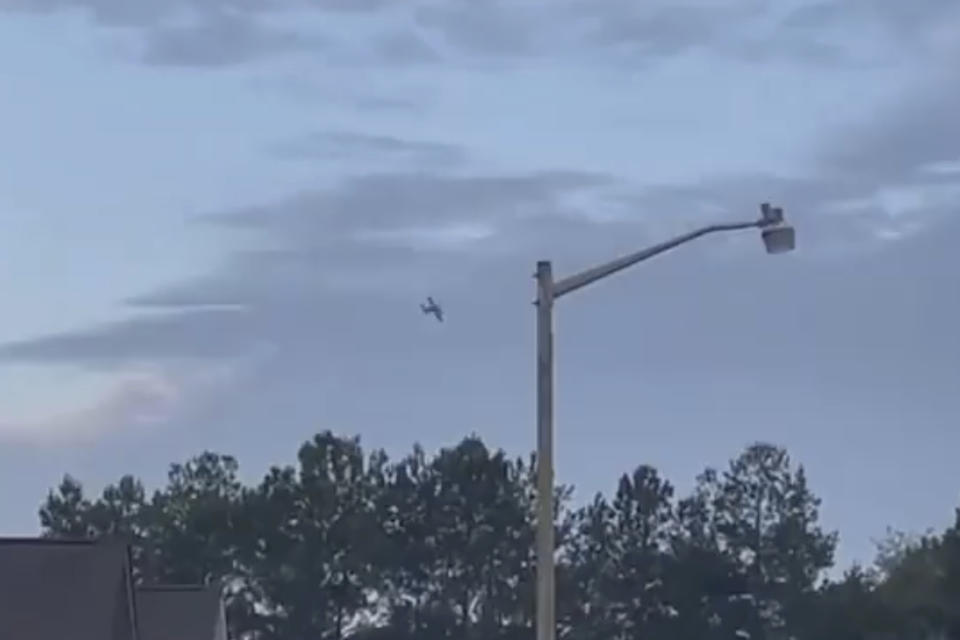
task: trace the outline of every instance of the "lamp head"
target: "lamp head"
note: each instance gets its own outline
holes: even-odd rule
[[[789,252],[795,250],[795,229],[785,222],[783,211],[781,207],[773,207],[768,203],[762,203],[761,208],[761,218],[758,225],[761,229],[761,235],[767,254],[777,254]]]

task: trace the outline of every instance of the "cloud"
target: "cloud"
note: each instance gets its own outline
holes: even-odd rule
[[[891,240],[916,235],[950,218],[959,181],[956,173],[928,169],[960,158],[957,127],[958,85],[935,78],[873,121],[837,132],[823,147],[816,170],[806,175],[757,174],[704,179],[686,184],[634,188],[611,175],[559,170],[517,173],[447,172],[448,161],[465,156],[461,148],[435,141],[412,141],[380,133],[324,132],[282,145],[280,151],[297,156],[352,153],[365,163],[370,155],[408,158],[425,166],[419,171],[386,171],[350,176],[326,189],[296,193],[285,199],[202,217],[209,224],[253,230],[263,239],[264,247],[237,253],[215,273],[137,297],[130,304],[148,313],[117,323],[0,346],[0,359],[78,362],[97,366],[192,357],[216,361],[266,348],[285,350],[306,339],[344,357],[356,346],[341,337],[379,317],[383,305],[397,305],[430,291],[470,288],[491,299],[509,269],[525,273],[537,258],[547,254],[568,265],[585,264],[709,220],[754,216],[761,199],[783,205],[801,232],[801,242],[807,255],[840,256],[858,247],[869,252]]]
[[[99,398],[85,407],[40,418],[32,419],[5,420],[0,417],[0,440],[15,443],[46,444],[72,444],[78,441],[88,441],[104,433],[119,429],[136,428],[163,421],[169,417],[181,398],[181,390],[170,378],[157,374],[135,374],[123,376]]]
[[[407,296],[427,285],[459,280],[506,252],[511,253],[532,239],[547,241],[565,225],[551,216],[575,215],[564,207],[564,195],[609,185],[608,177],[585,173],[555,171],[524,175],[462,176],[422,173],[379,174],[352,178],[328,190],[301,194],[283,201],[206,218],[208,222],[223,225],[239,225],[258,230],[273,248],[238,253],[220,273],[133,300],[134,306],[163,310],[89,330],[0,345],[0,359],[79,362],[96,366],[111,366],[131,362],[179,360],[185,358],[226,359],[289,341],[290,337],[303,335],[298,325],[307,314],[320,332],[327,318],[316,316],[318,300],[339,306],[378,296]],[[327,334],[336,336],[339,313],[331,308]],[[459,249],[454,269],[447,264],[450,250]],[[548,232],[539,231],[540,221],[554,220]],[[568,224],[589,227],[588,222],[571,219]]]
[[[802,3],[785,17],[780,24],[782,35],[797,41],[830,43],[834,46],[843,45],[845,61],[857,64],[877,65],[899,65],[908,57],[932,60],[954,59],[960,30],[960,6],[950,0],[921,0],[905,3],[882,0],[811,0]]]
[[[944,72],[925,77],[910,88],[897,103],[881,112],[876,122],[858,124],[847,129],[838,144],[824,151],[822,160],[827,167],[843,169],[867,177],[877,183],[906,180],[937,179],[930,175],[922,176],[927,165],[954,161],[960,153],[960,122],[955,115],[960,112],[960,73],[955,66],[949,66]]]
[[[438,249],[461,250],[468,245],[492,238],[496,232],[491,226],[475,223],[462,223],[449,225],[417,227],[409,227],[391,230],[371,230],[357,234],[359,240],[387,246],[411,247],[415,250],[434,250]]]
[[[211,3],[200,0],[175,0],[168,2],[146,2],[130,3],[123,0],[0,0],[0,8],[13,11],[49,13],[73,9],[85,10],[98,22],[108,25],[155,26],[181,17],[185,14],[192,14],[209,12],[256,15],[291,12],[305,9],[336,13],[352,14],[377,11],[389,5],[390,0],[275,0],[267,4],[250,0],[217,0]]]
[[[595,14],[590,32],[590,40],[603,45],[632,48],[638,53],[652,55],[673,55],[695,48],[707,48],[719,44],[719,37],[727,34],[738,25],[753,21],[763,15],[763,4],[755,2],[739,2],[696,4],[635,3],[622,0],[618,2],[611,2],[611,10],[599,15]],[[590,16],[589,7],[585,4],[580,7],[586,17]]]
[[[207,217],[218,224],[257,229],[282,236],[284,240],[295,244],[332,251],[353,232],[375,229],[380,230],[439,223],[443,224],[481,219],[496,224],[515,224],[562,209],[563,198],[574,193],[611,185],[614,180],[610,176],[574,171],[544,171],[526,174],[506,175],[449,175],[437,172],[403,172],[360,175],[348,178],[332,189],[299,194],[283,202],[265,206],[257,206]]]
[[[193,357],[215,361],[266,348],[290,349],[299,341],[310,340],[343,357],[356,346],[340,337],[380,316],[383,305],[397,305],[430,291],[468,288],[494,299],[498,281],[510,271],[526,272],[537,258],[547,254],[568,265],[584,264],[708,220],[753,216],[761,199],[783,205],[801,231],[801,243],[809,255],[839,256],[859,247],[869,252],[893,240],[913,236],[953,215],[958,176],[948,171],[932,172],[928,169],[960,158],[956,117],[960,104],[954,70],[919,83],[897,106],[877,114],[876,119],[830,133],[817,157],[818,165],[806,175],[755,174],[704,179],[686,184],[635,188],[613,176],[573,170],[556,170],[521,173],[488,173],[451,166],[466,153],[457,146],[437,141],[408,140],[382,133],[322,132],[280,145],[276,151],[299,157],[354,155],[366,167],[370,157],[397,158],[406,167],[419,162],[421,169],[389,170],[350,176],[328,188],[292,194],[287,198],[203,217],[208,224],[252,230],[262,238],[263,248],[239,252],[218,270],[203,277],[140,296],[130,303],[147,313],[118,323],[0,346],[0,357],[14,360],[79,362],[98,366]]]
[[[611,55],[632,61],[678,55],[697,49],[733,51],[732,43],[749,39],[771,12],[770,3],[759,0],[732,0],[678,3],[660,0],[639,3],[626,0],[580,0],[509,2],[498,0],[480,3],[463,0],[449,0],[430,3],[415,11],[417,25],[429,31],[441,34],[453,50],[474,54],[498,57],[568,57],[592,58],[598,55]]]
[[[643,312],[644,329],[654,335],[683,333],[684,340],[645,343],[643,361],[663,372],[691,367],[702,375],[742,366],[774,371],[784,359],[797,362],[795,376],[819,357],[859,374],[856,351],[879,349],[905,360],[926,357],[938,368],[951,352],[908,351],[899,333],[942,331],[953,310],[931,320],[909,310],[932,305],[930,292],[911,283],[911,278],[948,291],[950,246],[936,231],[954,229],[957,173],[928,170],[960,158],[955,120],[957,94],[946,73],[916,87],[900,104],[869,121],[828,136],[814,168],[806,175],[750,174],[639,188],[610,175],[573,170],[494,172],[440,162],[465,155],[456,145],[372,133],[322,132],[291,143],[283,151],[298,156],[353,154],[365,164],[370,155],[413,159],[424,166],[353,175],[328,187],[201,218],[210,225],[250,229],[263,240],[260,248],[238,252],[214,272],[130,300],[140,314],[120,322],[0,345],[0,359],[31,362],[69,362],[97,368],[122,368],[148,362],[229,362],[244,355],[267,352],[253,380],[281,398],[319,378],[332,384],[411,386],[414,364],[442,368],[453,362],[472,362],[466,375],[489,380],[499,375],[489,355],[521,351],[531,292],[529,275],[537,258],[551,257],[562,275],[707,221],[754,216],[762,199],[782,205],[798,228],[802,253],[758,270],[759,243],[741,236],[706,243],[683,261],[660,260],[634,299],[607,299],[611,311],[596,320],[608,327],[639,316],[631,307],[650,297],[659,302]],[[451,312],[448,339],[426,334],[415,304],[425,295],[437,295]],[[883,282],[887,298],[904,307],[892,308],[869,292],[875,280]],[[852,272],[843,278],[829,269],[840,256]],[[577,356],[585,366],[608,366],[583,351]],[[694,298],[670,282],[691,282]],[[781,279],[798,288],[789,296],[781,290]],[[894,262],[910,265],[910,279],[894,267]],[[772,312],[782,327],[768,326],[763,319]],[[789,340],[779,341],[774,333],[793,331]],[[761,336],[774,346],[752,347]],[[791,311],[769,312],[768,303]],[[710,308],[710,326],[699,321]],[[814,310],[832,309],[829,320]],[[733,282],[751,283],[751,287],[731,288]]]
[[[151,314],[102,326],[91,330],[78,333],[67,333],[42,339],[11,343],[0,347],[0,357],[18,360],[77,362],[100,367],[109,368],[121,363],[140,363],[144,361],[206,359],[227,359],[256,346],[241,342],[239,336],[250,334],[250,328],[256,320],[243,310],[208,308],[200,308],[165,314]]]
[[[376,54],[373,61],[387,61],[396,65],[434,63],[440,61],[441,57],[437,50],[429,44],[419,34],[412,30],[402,30],[398,29],[382,33],[375,39],[373,48]]]
[[[127,2],[116,0],[0,0],[0,10],[42,15],[73,10],[83,11],[99,25],[129,29],[142,36],[143,46],[140,56],[143,62],[151,65],[214,67],[242,64],[266,57],[295,52],[308,52],[333,58],[341,47],[334,48],[335,41],[329,34],[331,30],[299,26],[310,15],[345,17],[377,13],[389,3],[382,0],[281,0],[268,3],[252,2],[248,0],[221,0],[211,3],[194,0]],[[409,38],[398,44],[395,39],[385,41],[386,53],[397,54],[403,44],[407,47],[406,55],[411,56]]]
[[[544,19],[540,29],[549,29],[552,22],[547,20],[548,14],[542,12],[542,7],[532,3],[505,3],[495,0],[485,3],[465,2],[461,0],[423,5],[414,13],[417,24],[429,30],[440,33],[450,45],[458,49],[473,53],[503,55],[527,54],[533,52],[537,30],[532,28],[537,18]]]
[[[105,343],[101,342],[97,358],[87,359],[82,355],[65,359],[82,364],[73,379],[61,379],[43,394],[45,401],[32,407],[29,401],[14,415],[0,415],[0,443],[48,446],[64,446],[93,443],[109,433],[136,432],[169,425],[193,411],[202,410],[223,393],[234,388],[271,357],[272,351],[267,347],[249,348],[243,354],[222,352],[213,357],[199,351],[186,355],[181,350],[179,357],[166,354],[156,357],[156,352],[146,349],[138,351],[148,357],[138,358],[129,348],[121,349],[112,359]],[[178,344],[203,340],[200,336],[181,333]],[[142,343],[149,344],[149,337]]]
[[[324,51],[329,50],[331,43],[325,38],[288,29],[271,27],[253,15],[205,12],[186,25],[159,25],[144,33],[145,41],[141,56],[143,62],[153,65],[188,66],[226,66],[246,62],[277,53],[306,50]]]
[[[802,4],[788,15],[784,22],[785,26],[813,31],[841,27],[848,28],[869,25],[899,40],[900,44],[909,43],[922,46],[925,39],[939,31],[940,26],[958,16],[958,6],[951,0],[919,0],[909,3],[880,0],[813,0]]]
[[[414,14],[420,28],[442,35],[451,50],[494,57],[565,57],[623,62],[629,65],[703,50],[757,63],[775,60],[819,64],[862,64],[867,60],[892,62],[905,51],[937,52],[944,41],[956,41],[956,29],[945,29],[943,24],[956,24],[957,5],[949,0],[922,0],[916,4],[863,0],[799,0],[792,2],[761,0],[704,0],[680,3],[660,0],[639,3],[628,0],[581,0],[506,2],[496,0],[480,3],[463,0],[444,0],[426,4]],[[864,41],[874,38],[878,46],[863,53]]]
[[[272,151],[283,157],[313,160],[321,159],[344,160],[360,160],[368,163],[380,160],[395,160],[408,165],[451,167],[464,163],[466,156],[465,151],[456,145],[434,142],[405,140],[394,136],[340,131],[342,132],[321,132],[298,137],[273,145]]]
[[[437,92],[434,88],[422,86],[396,85],[379,89],[372,87],[368,77],[352,86],[339,79],[335,82],[326,77],[319,77],[315,74],[302,74],[276,73],[255,76],[254,85],[261,88],[279,92],[293,99],[313,104],[319,101],[336,106],[345,107],[355,113],[364,113],[372,116],[394,113],[413,113],[422,114],[436,102]]]
[[[417,316],[398,322],[393,315],[429,291],[445,291],[462,310],[496,301],[499,289],[523,300],[527,274],[538,257],[552,256],[565,271],[617,254],[709,220],[753,217],[761,198],[784,204],[800,232],[806,255],[835,248],[847,252],[858,243],[868,248],[892,230],[908,228],[886,213],[883,201],[865,200],[841,216],[826,205],[862,193],[850,185],[763,176],[647,190],[631,195],[608,191],[616,183],[587,174],[548,173],[539,175],[458,177],[418,174],[392,174],[355,178],[329,190],[212,218],[219,223],[257,228],[274,248],[239,252],[217,273],[133,299],[134,307],[161,310],[110,325],[2,345],[0,358],[20,361],[81,363],[90,366],[121,366],[127,363],[195,358],[219,361],[267,348],[285,354],[308,347],[329,364],[366,353],[392,353],[404,346],[390,341]],[[583,207],[604,195],[621,199],[623,210],[687,212],[685,219],[668,216],[620,217],[597,223]],[[700,250],[705,256],[725,246],[718,242]],[[929,207],[918,213],[929,216],[938,211]],[[453,292],[471,290],[469,299]],[[572,204],[572,195],[580,193],[579,205]],[[374,328],[387,322],[389,331]]]
[[[886,58],[894,59],[895,51],[936,49],[952,37],[943,30],[956,9],[949,0],[923,0],[906,4],[865,0],[801,0],[786,3],[763,0],[705,0],[682,3],[656,0],[640,3],[623,0],[523,0],[518,2],[450,0],[398,3],[387,0],[282,0],[267,4],[241,0],[219,0],[213,4],[192,0],[129,3],[116,0],[0,0],[0,9],[44,13],[74,9],[84,10],[100,24],[127,27],[143,34],[145,63],[190,66],[223,66],[296,51],[319,55],[328,65],[414,65],[466,58],[506,59],[547,57],[582,60],[602,58],[632,65],[702,49],[755,62],[776,59],[832,64],[850,60],[864,38],[886,43]],[[335,40],[333,33],[350,30],[351,39]]]

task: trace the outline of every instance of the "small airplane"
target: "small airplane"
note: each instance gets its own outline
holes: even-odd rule
[[[436,303],[433,298],[428,296],[426,304],[421,303],[420,307],[423,313],[427,315],[434,315],[438,322],[443,322],[443,311],[439,304]]]

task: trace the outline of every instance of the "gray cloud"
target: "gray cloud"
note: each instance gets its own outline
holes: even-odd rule
[[[128,3],[116,0],[0,0],[0,9],[8,11],[42,14],[78,9],[88,12],[95,21],[106,26],[139,26],[153,24],[162,21],[175,14],[190,3],[172,2],[167,3],[151,2]]]
[[[79,362],[92,365],[183,358],[227,358],[269,347],[284,352],[302,349],[305,343],[332,362],[380,352],[385,358],[406,351],[401,332],[416,330],[417,315],[402,312],[425,293],[440,290],[460,325],[478,333],[475,339],[454,348],[471,351],[489,340],[491,349],[513,331],[481,310],[503,297],[513,300],[509,318],[524,308],[530,293],[526,275],[538,257],[552,256],[564,272],[657,240],[667,233],[710,219],[754,217],[759,198],[784,203],[798,228],[806,251],[813,254],[833,243],[847,250],[859,239],[870,254],[878,246],[863,239],[883,221],[879,207],[842,215],[826,211],[826,204],[859,192],[849,184],[826,185],[819,191],[817,182],[758,176],[680,188],[660,188],[621,198],[626,211],[640,209],[659,213],[600,224],[590,219],[582,197],[576,206],[568,198],[582,192],[595,199],[612,183],[588,174],[550,173],[530,176],[464,177],[415,174],[387,174],[349,180],[333,189],[211,218],[221,224],[250,226],[264,232],[276,248],[238,253],[219,273],[132,300],[136,307],[165,310],[91,330],[45,337],[1,347],[0,355],[6,359]],[[696,271],[728,254],[723,242],[706,245],[671,277],[697,278]],[[667,331],[670,312],[695,313],[685,295],[677,296],[668,289],[655,294],[673,301],[655,317]],[[714,214],[689,214],[687,222],[669,221],[670,212],[694,210],[693,202],[715,206]],[[732,325],[740,321],[739,312],[723,316],[732,334],[750,340]],[[721,308],[728,296],[718,280],[717,301],[696,303]],[[750,321],[743,326],[754,336],[763,328]],[[672,354],[663,352],[656,361],[666,367]],[[810,345],[802,335],[790,342]],[[826,273],[820,285],[832,287]],[[724,349],[724,363],[735,356]],[[756,279],[740,273],[731,278]],[[853,333],[855,320],[844,325]],[[723,347],[699,345],[708,351]],[[752,251],[761,256],[759,242]]]
[[[279,206],[255,207],[213,216],[221,224],[258,228],[281,233],[297,242],[313,243],[322,238],[326,247],[331,233],[455,224],[479,220],[496,223],[539,216],[562,207],[562,197],[585,189],[609,185],[613,180],[608,176],[572,171],[548,171],[526,175],[460,176],[435,173],[385,173],[351,177],[334,189],[297,195]]]
[[[351,13],[359,13],[377,11],[391,4],[389,0],[274,0],[268,3],[258,2],[254,0],[172,0],[168,2],[144,2],[132,3],[121,0],[0,0],[0,9],[25,12],[48,13],[72,9],[85,10],[98,22],[108,25],[155,26],[177,18],[186,13],[203,13],[208,12],[241,14],[261,14],[305,10]]]
[[[781,21],[781,34],[796,41],[831,42],[834,46],[842,44],[847,51],[846,59],[857,64],[899,64],[907,54],[933,60],[955,58],[956,26],[960,18],[960,6],[950,0],[919,0],[915,2],[898,2],[887,0],[817,0],[802,4]]]
[[[254,79],[256,86],[266,89],[280,92],[293,99],[311,103],[319,101],[357,111],[375,113],[413,113],[422,114],[433,106],[437,97],[437,92],[434,88],[420,85],[410,85],[372,86],[369,77],[353,85],[340,82],[334,83],[327,79],[309,75],[261,74]]]
[[[673,56],[699,49],[760,63],[772,59],[819,64],[865,64],[856,46],[858,37],[881,34],[886,62],[907,48],[918,49],[944,21],[956,16],[957,6],[948,0],[923,0],[918,3],[876,2],[872,0],[810,0],[788,3],[765,0],[728,0],[720,2],[632,2],[628,0],[574,0],[516,3],[447,0],[428,4],[416,13],[417,22],[423,28],[441,34],[453,50],[503,57],[530,56],[601,56],[633,65],[657,58]],[[876,52],[867,58],[876,62]],[[894,39],[883,39],[893,33]]]
[[[77,333],[70,333],[6,345],[0,348],[0,355],[7,358],[40,361],[66,361],[108,367],[118,363],[135,363],[149,359],[158,360],[169,359],[178,360],[227,358],[260,345],[249,345],[242,336],[252,336],[256,319],[245,311],[222,309],[188,309],[167,313],[150,314]]]
[[[957,160],[960,156],[960,122],[955,115],[960,112],[960,73],[952,65],[943,73],[915,88],[913,93],[905,95],[896,105],[883,114],[884,127],[880,128],[868,124],[854,125],[842,139],[843,144],[824,151],[824,162],[831,167],[846,168],[858,174],[868,176],[879,182],[917,180],[923,167],[933,163]]]
[[[166,310],[82,332],[47,337],[0,347],[0,358],[47,361],[62,360],[97,365],[157,359],[224,358],[256,350],[303,335],[296,326],[309,317],[312,328],[336,342],[352,325],[343,323],[343,307],[361,309],[380,297],[411,296],[411,291],[458,281],[484,269],[506,252],[512,255],[551,215],[571,214],[562,201],[565,195],[606,185],[607,177],[573,172],[546,172],[519,176],[458,177],[439,174],[387,174],[350,179],[328,191],[303,194],[282,202],[205,218],[212,223],[259,228],[277,249],[244,252],[235,256],[221,273],[134,300],[134,306]],[[535,240],[544,241],[565,227],[560,219]],[[585,230],[592,225],[571,219],[567,224]],[[489,224],[493,238],[482,232]]]
[[[474,53],[503,55],[531,54],[538,31],[533,27],[537,18],[546,19],[547,15],[518,3],[504,3],[498,0],[482,3],[454,0],[423,6],[416,11],[415,17],[418,24],[443,35],[448,43],[459,49]],[[549,29],[550,22],[542,19],[540,29]]]
[[[332,44],[324,38],[286,29],[271,28],[252,16],[241,14],[219,14],[205,13],[198,23],[190,26],[158,26],[146,32],[142,60],[147,64],[181,66],[224,66],[247,62],[272,54],[300,50],[328,51]]]
[[[677,5],[669,2],[636,3],[623,0],[540,2],[515,3],[495,1],[480,3],[458,0],[429,3],[416,13],[417,22],[423,28],[441,34],[452,49],[472,54],[500,57],[535,56],[587,56],[604,53],[626,56],[633,63],[646,58],[676,55],[698,47],[714,49],[722,45],[739,24],[765,16],[764,3],[733,0],[723,3]]]
[[[462,163],[465,159],[465,151],[456,145],[434,142],[404,140],[393,136],[348,132],[320,132],[277,143],[272,147],[272,151],[283,157],[298,159],[337,159],[342,160],[355,159],[373,161],[380,159],[395,160],[416,165],[451,167]]]
[[[375,41],[376,60],[388,61],[394,65],[431,63],[439,61],[441,57],[437,50],[425,41],[423,37],[411,30],[395,30],[378,35]]]
[[[537,257],[552,256],[564,273],[707,220],[752,217],[760,199],[783,204],[800,230],[805,255],[826,257],[820,267],[783,266],[803,289],[796,301],[781,301],[797,315],[779,318],[799,332],[783,347],[799,358],[802,351],[872,349],[895,331],[940,331],[957,309],[931,319],[874,300],[869,288],[876,277],[889,284],[891,298],[923,309],[948,288],[952,252],[944,234],[956,231],[955,198],[925,199],[895,211],[878,193],[891,186],[926,193],[932,188],[960,188],[957,175],[925,176],[919,169],[931,163],[960,157],[953,119],[956,91],[939,83],[867,126],[834,138],[824,149],[822,172],[804,177],[752,175],[636,190],[610,176],[573,171],[552,171],[515,175],[462,175],[437,171],[389,172],[351,177],[328,189],[297,194],[284,200],[203,217],[204,222],[257,230],[270,248],[239,253],[215,273],[131,300],[133,306],[149,313],[120,323],[1,346],[0,356],[5,359],[78,362],[96,366],[154,359],[199,357],[217,360],[269,347],[285,358],[307,350],[330,365],[347,366],[362,353],[400,359],[410,346],[402,335],[423,330],[413,304],[430,291],[448,300],[460,340],[443,342],[432,357],[442,360],[444,349],[470,353],[518,345],[515,322],[521,322],[530,296],[528,275]],[[721,309],[732,295],[713,270],[733,269],[731,277],[772,287],[776,284],[750,272],[754,259],[724,242],[713,242],[663,272],[664,277],[708,281],[717,287],[717,295],[698,290],[696,302],[664,285],[647,292],[666,302],[647,321],[668,332],[675,319],[697,314],[696,307]],[[711,312],[719,327],[734,337],[718,346],[690,338],[698,348],[718,356],[716,367],[733,366],[737,358],[756,358],[756,366],[775,367],[763,352],[751,351],[747,343],[760,333],[773,331],[744,291],[741,306],[758,317],[746,322],[738,309]],[[338,133],[324,139],[377,152],[382,149],[428,154],[453,148],[386,137]],[[830,271],[838,254],[863,263],[845,280]],[[670,367],[671,354],[651,344],[644,356]],[[611,221],[599,222],[589,214],[595,205],[615,212]],[[828,322],[810,312],[828,308],[844,310]],[[859,326],[869,305],[875,306],[870,332]],[[901,358],[912,358],[905,342],[892,346]],[[504,298],[510,310],[491,314]],[[746,351],[738,356],[723,345],[736,345]],[[935,291],[910,284],[915,280],[937,287]],[[919,120],[934,133],[918,131]],[[687,356],[706,366],[692,350]],[[862,257],[850,257],[858,245]]]
[[[784,22],[785,26],[814,30],[840,26],[853,27],[868,22],[890,34],[909,40],[920,38],[945,19],[957,16],[957,4],[949,0],[917,0],[908,4],[891,0],[815,0],[802,5],[788,15]]]
[[[329,189],[297,194],[281,201],[203,217],[207,223],[258,230],[272,249],[240,253],[215,274],[137,298],[135,307],[169,310],[82,332],[44,337],[0,348],[0,356],[15,359],[64,360],[91,363],[188,356],[216,358],[324,335],[324,346],[336,354],[358,348],[346,337],[354,328],[381,322],[382,305],[400,305],[432,289],[454,292],[468,284],[476,296],[456,301],[466,312],[480,300],[494,301],[504,281],[517,297],[526,287],[513,288],[538,257],[548,254],[569,265],[587,264],[597,256],[612,255],[707,219],[754,216],[759,199],[783,204],[798,226],[807,252],[836,255],[860,244],[868,255],[886,238],[914,234],[954,214],[950,198],[921,200],[896,212],[879,194],[890,186],[920,192],[960,186],[956,175],[929,176],[920,170],[931,163],[960,158],[954,114],[958,103],[954,84],[937,82],[868,126],[845,132],[824,148],[821,173],[803,177],[752,175],[634,191],[610,176],[572,171],[550,171],[521,175],[463,175],[433,171],[381,173],[351,177]],[[335,133],[308,140],[299,154],[340,145],[368,152],[434,157],[460,153],[455,147],[365,134]],[[612,222],[598,223],[590,215],[591,207],[601,205],[616,212]],[[214,308],[210,305],[234,305],[236,309]]]
[[[5,421],[0,417],[0,442],[18,444],[22,443],[52,445],[75,444],[79,441],[93,441],[99,436],[125,426],[163,421],[165,417],[173,413],[179,399],[179,388],[170,378],[155,373],[147,375],[128,376],[94,403],[75,411],[33,420]]]
[[[305,11],[338,14],[372,14],[391,4],[386,0],[276,0],[267,4],[248,0],[216,0],[210,3],[199,0],[148,1],[132,3],[119,0],[0,0],[0,10],[43,14],[75,9],[86,11],[96,23],[106,26],[132,28],[140,31],[145,39],[142,59],[145,63],[184,66],[222,66],[240,64],[264,57],[294,51],[321,52],[329,58],[335,59],[331,38],[324,33],[305,29],[277,26],[276,22]],[[401,43],[388,39],[384,43],[385,52],[396,56],[401,45],[407,46],[406,56],[413,55],[408,37]]]
[[[630,48],[641,54],[656,55],[674,55],[695,47],[712,48],[719,44],[719,39],[739,24],[753,20],[763,15],[763,4],[755,2],[732,2],[725,4],[698,5],[656,4],[649,5],[622,0],[611,3],[611,10],[601,14],[593,14],[591,37],[597,43]],[[580,8],[586,16],[592,15],[588,6],[585,2]]]
[[[216,274],[137,298],[135,307],[172,310],[82,332],[51,336],[2,347],[0,356],[19,359],[65,360],[91,363],[193,355],[212,358],[327,335],[325,346],[334,353],[359,348],[347,338],[353,327],[374,326],[386,313],[380,305],[400,305],[434,288],[452,292],[467,286],[475,294],[456,302],[467,311],[484,299],[490,305],[509,278],[511,295],[529,296],[517,274],[527,272],[538,256],[553,256],[566,265],[588,264],[597,256],[611,255],[704,220],[755,215],[759,199],[783,204],[802,232],[804,247],[813,254],[836,255],[860,244],[867,255],[881,247],[885,238],[921,234],[930,225],[957,224],[949,189],[960,189],[957,175],[925,175],[921,169],[932,163],[960,158],[954,114],[959,104],[956,83],[935,81],[874,122],[832,137],[822,154],[821,172],[803,177],[752,175],[634,191],[611,176],[572,171],[549,171],[517,175],[463,175],[441,171],[385,172],[351,177],[328,189],[296,194],[284,200],[203,217],[207,223],[258,230],[271,248],[238,254]],[[443,157],[457,148],[384,136],[338,133],[314,139],[300,152],[312,152],[314,144],[352,147],[367,152]],[[892,188],[928,195],[911,203],[907,197],[893,203],[883,192]],[[614,211],[613,222],[599,223],[589,215],[592,207],[601,206]],[[209,305],[235,305],[238,309],[213,308]],[[929,198],[937,188],[944,197]]]
[[[770,4],[764,0],[729,0],[717,3],[631,2],[627,0],[564,0],[560,2],[537,2],[515,3],[495,1],[480,3],[458,0],[430,3],[416,13],[416,19],[421,27],[441,34],[453,49],[469,53],[503,57],[530,56],[588,56],[609,54],[633,64],[646,59],[677,55],[698,48],[736,53],[736,47],[751,41],[750,37],[770,12]]]
[[[241,0],[219,0],[213,4],[191,0],[127,3],[116,0],[0,0],[0,9],[43,13],[81,7],[101,24],[125,26],[141,30],[146,42],[145,62],[196,66],[238,64],[257,58],[303,49],[321,54],[327,63],[338,65],[394,64],[403,65],[431,63],[451,54],[494,57],[543,56],[601,56],[631,64],[701,48],[755,61],[775,58],[834,64],[855,59],[847,54],[851,34],[867,33],[875,27],[894,35],[888,54],[922,44],[956,10],[948,0],[924,0],[908,3],[878,3],[867,0],[810,0],[787,12],[784,4],[767,0],[734,0],[680,4],[662,1],[638,3],[625,0],[536,0],[524,2],[437,0],[400,5],[383,0],[283,0],[267,4]],[[394,28],[356,31],[350,40],[332,44],[338,13],[372,17],[368,25],[382,25],[388,9]],[[308,12],[327,13],[334,19],[317,31],[274,24]],[[446,45],[441,52],[429,40],[438,35]],[[192,16],[199,26],[183,27],[184,16]]]
[[[373,111],[417,111],[421,110],[425,103],[430,102],[430,96],[409,97],[367,96],[359,96],[353,99],[353,105],[359,109]]]

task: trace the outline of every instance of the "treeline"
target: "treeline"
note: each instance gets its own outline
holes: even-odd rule
[[[535,460],[512,459],[473,437],[429,457],[418,446],[402,460],[392,461],[381,451],[365,454],[358,441],[325,432],[300,447],[296,466],[273,467],[255,487],[241,483],[235,458],[207,452],[170,468],[167,485],[149,496],[139,479],[125,475],[96,498],[86,497],[79,482],[68,476],[39,509],[44,535],[125,536],[133,542],[136,579],[143,582],[190,583],[221,581],[226,591],[231,638],[238,640],[438,640],[531,640],[534,636]],[[704,470],[691,493],[682,497],[653,467],[641,466],[621,477],[616,492],[572,509],[570,487],[558,487],[558,637],[567,640],[811,638],[819,640],[960,638],[960,525],[924,539],[888,543],[878,567],[850,569],[841,580],[827,581],[824,574],[832,565],[837,536],[818,524],[819,499],[810,492],[803,468],[793,465],[785,449],[758,443],[744,450],[725,470]]]

